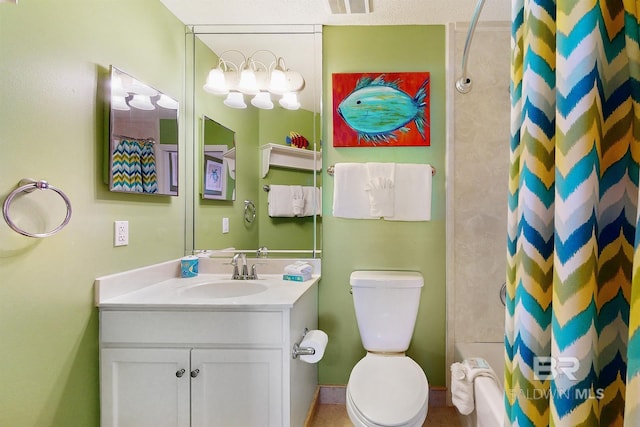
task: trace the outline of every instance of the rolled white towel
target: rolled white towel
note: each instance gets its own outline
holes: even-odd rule
[[[468,378],[466,366],[461,363],[457,362],[452,364],[450,368],[451,372],[451,386],[452,402],[454,405],[462,415],[468,415],[474,411],[474,402],[473,381]]]
[[[285,266],[284,273],[291,275],[310,275],[313,271],[313,267],[309,263],[302,261],[296,261],[295,263]]]
[[[475,407],[474,380],[478,377],[488,377],[492,379],[499,385],[500,383],[495,373],[484,359],[480,358],[469,358],[460,363],[457,362],[451,365],[451,384],[452,402],[463,416],[472,413]]]

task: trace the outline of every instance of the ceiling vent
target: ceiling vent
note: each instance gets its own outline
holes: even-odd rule
[[[371,13],[370,0],[326,0],[329,6],[330,10],[332,14],[342,14]]]

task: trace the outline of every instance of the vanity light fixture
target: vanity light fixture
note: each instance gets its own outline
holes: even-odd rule
[[[215,95],[227,95],[224,104],[233,108],[246,108],[243,95],[252,95],[251,104],[262,109],[272,109],[274,105],[271,99],[272,95],[281,97],[279,104],[284,108],[292,110],[300,108],[296,93],[302,91],[305,86],[305,81],[301,73],[287,69],[284,59],[267,50],[258,50],[248,57],[236,50],[229,50],[220,54],[217,66],[209,72],[203,90]],[[240,55],[239,65],[226,58],[231,54]],[[270,62],[259,61],[259,56],[267,55]]]
[[[120,73],[111,76],[110,86],[111,94],[111,105],[114,110],[129,111],[132,107],[137,109],[146,111],[155,110],[157,106],[167,109],[178,110],[178,102],[172,98],[133,78],[124,73]]]

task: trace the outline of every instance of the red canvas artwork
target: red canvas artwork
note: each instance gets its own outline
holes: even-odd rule
[[[333,99],[333,147],[369,147],[430,146],[430,72],[390,72],[388,73],[337,73],[332,75]]]

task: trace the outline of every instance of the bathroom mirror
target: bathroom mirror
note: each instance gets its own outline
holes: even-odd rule
[[[109,187],[111,191],[127,193],[178,196],[178,101],[172,98],[111,65],[110,75],[109,156]]]
[[[226,200],[235,200],[236,174],[235,175],[236,161],[235,132],[218,123],[205,115],[202,118],[202,126],[201,130],[202,140],[202,163],[200,169],[202,173],[201,184],[201,195],[203,199]]]
[[[187,238],[187,250],[220,249],[232,247],[238,250],[255,250],[260,247],[267,247],[270,255],[295,252],[299,256],[318,256],[321,246],[321,208],[297,217],[271,216],[269,210],[269,189],[271,185],[305,186],[318,188],[314,206],[320,207],[321,167],[320,135],[321,123],[321,26],[307,25],[285,26],[259,25],[243,26],[203,25],[188,28],[187,85],[193,91],[187,91],[187,102],[193,106],[193,126],[187,130],[186,140],[197,141],[206,117],[222,127],[233,130],[235,141],[235,200],[213,201],[201,195],[200,183],[204,169],[203,151],[193,152],[193,159],[195,182],[193,205],[193,234],[191,243]],[[218,66],[221,55],[229,51],[237,51],[247,57],[259,51],[269,51],[286,62],[286,68],[300,72],[305,80],[304,89],[298,94],[300,106],[297,110],[282,108],[274,98],[274,109],[261,109],[251,105],[249,96],[245,96],[246,109],[231,108],[224,104],[225,96],[217,96],[203,89],[210,70]],[[312,168],[294,166],[273,161],[280,152],[292,149],[288,142],[294,135],[300,135],[309,142],[307,148],[295,148],[293,154],[309,158]],[[245,221],[244,208],[251,201],[256,211],[255,221]],[[229,224],[224,230],[222,224]]]

